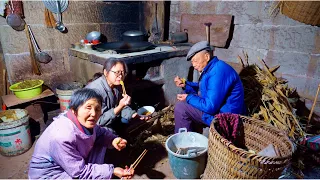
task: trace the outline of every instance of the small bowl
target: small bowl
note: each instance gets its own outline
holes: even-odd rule
[[[143,116],[147,116],[145,117],[150,116],[154,113],[155,109],[153,106],[144,106],[140,108],[137,110],[138,115]]]

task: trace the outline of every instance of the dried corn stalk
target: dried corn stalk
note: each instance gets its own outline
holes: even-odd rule
[[[238,55],[238,59],[243,66],[243,70],[240,74],[244,87],[245,95],[245,101],[248,107],[249,115],[255,118],[263,120],[284,131],[288,134],[288,136],[294,139],[294,140],[298,140],[305,137],[305,133],[300,124],[289,101],[290,96],[294,94],[295,90],[291,88],[289,88],[286,81],[280,78],[277,78],[273,73],[281,66],[277,66],[270,68],[266,65],[264,61],[258,58],[262,62],[263,70],[256,65],[249,65],[248,60],[248,55],[244,52],[245,61],[247,65],[244,65],[242,58]]]

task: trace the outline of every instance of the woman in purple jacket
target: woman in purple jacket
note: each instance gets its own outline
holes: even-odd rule
[[[50,178],[69,179],[109,179],[113,176],[129,178],[133,176],[134,171],[113,166],[112,164],[104,164],[104,159],[107,148],[115,148],[119,151],[126,147],[127,142],[126,140],[116,136],[106,129],[101,127],[96,124],[101,114],[101,109],[102,97],[93,90],[89,89],[82,89],[75,92],[71,98],[69,111],[58,116],[43,133],[38,140],[36,144],[35,149],[30,162],[28,175],[30,179],[46,179]]]

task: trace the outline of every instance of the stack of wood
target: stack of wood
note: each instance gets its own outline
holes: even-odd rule
[[[298,141],[304,138],[306,134],[299,118],[295,113],[294,102],[298,100],[298,96],[295,89],[289,88],[287,84],[287,81],[281,78],[277,78],[274,73],[280,66],[269,68],[264,61],[258,58],[261,62],[263,66],[262,70],[258,65],[249,65],[248,61],[248,57],[247,53],[244,53],[244,60],[238,55],[238,59],[243,66],[243,70],[241,71],[240,76],[244,86],[245,90],[245,101],[248,107],[249,116],[259,119],[263,120],[284,131],[289,135],[293,140]]]

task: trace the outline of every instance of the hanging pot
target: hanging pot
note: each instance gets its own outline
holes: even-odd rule
[[[129,30],[131,31],[127,31],[123,33],[123,41],[128,42],[137,42],[144,41],[146,37],[146,36],[142,31],[134,30]]]

